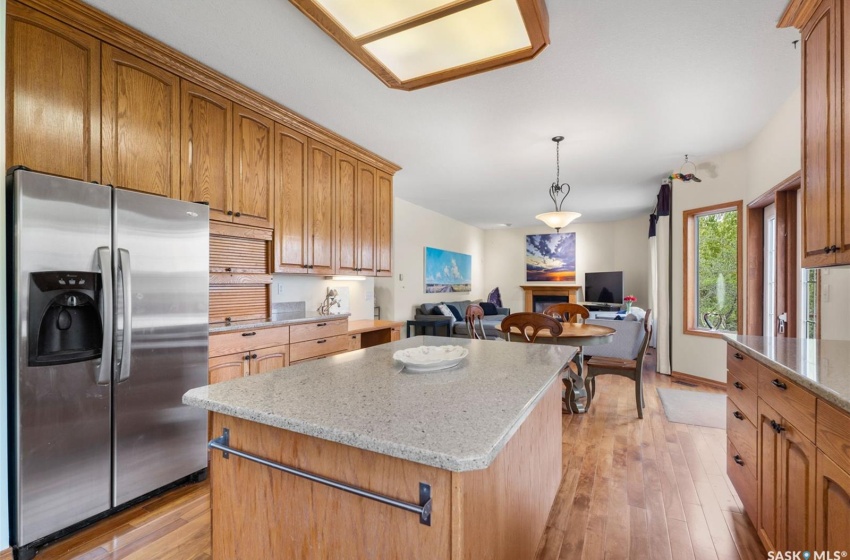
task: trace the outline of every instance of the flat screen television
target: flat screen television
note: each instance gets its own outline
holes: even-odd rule
[[[624,295],[623,271],[614,271],[612,272],[589,272],[585,274],[584,295],[584,301],[594,303],[607,303],[622,304]]]

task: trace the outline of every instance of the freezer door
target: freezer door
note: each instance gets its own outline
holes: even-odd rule
[[[10,357],[10,411],[12,442],[11,479],[13,544],[25,545],[110,508],[110,411],[109,356],[111,309],[106,309],[111,278],[110,252],[111,218],[111,188],[19,170],[14,173],[6,192],[12,219],[8,221],[11,260],[8,272]],[[95,301],[95,317],[86,316],[100,341],[91,333],[74,332],[87,311],[91,315],[92,307],[83,301]],[[55,338],[52,343],[33,349],[46,333]],[[75,361],[63,358],[63,347],[70,348]],[[50,357],[33,366],[39,352]],[[95,347],[95,351],[79,352],[81,346]],[[61,272],[34,275],[46,271]]]
[[[207,416],[205,412],[182,404],[182,395],[190,389],[208,384],[208,286],[209,254],[208,207],[201,205],[115,189],[113,213],[116,309],[115,362],[113,367],[114,431],[114,504],[119,505],[206,467]]]

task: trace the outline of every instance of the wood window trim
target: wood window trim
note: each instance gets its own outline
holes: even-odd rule
[[[764,208],[774,203],[779,199],[790,196],[797,197],[797,192],[801,187],[801,171],[797,171],[752,201],[747,206],[747,242],[746,311],[745,334],[763,337],[765,331],[764,318]],[[782,243],[784,250],[777,247],[777,251],[783,250],[789,262],[794,257],[795,265],[790,273],[785,269],[784,280],[788,295],[795,299],[800,268],[796,255],[798,250],[796,236],[796,205],[800,202],[796,199],[787,213],[777,213],[777,221],[783,221],[791,238]],[[796,303],[793,307],[788,304],[789,325],[796,333],[797,317]],[[787,329],[784,336],[790,336]]]
[[[743,286],[743,217],[743,200],[737,200],[683,211],[683,334],[723,339],[724,332],[714,332],[695,328],[695,314],[694,310],[695,296],[692,280],[694,276],[695,253],[692,249],[694,234],[694,224],[695,218],[701,215],[727,210],[734,210],[738,212],[737,241],[737,311],[738,317],[737,334],[743,334],[742,292]]]

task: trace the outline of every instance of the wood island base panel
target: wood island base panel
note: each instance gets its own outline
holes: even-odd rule
[[[217,413],[213,413],[213,434],[229,431],[229,446],[251,454],[405,502],[418,504],[420,482],[431,485],[431,526],[423,524],[417,514],[333,488],[230,454],[226,459],[221,451],[211,451],[212,547],[214,558],[395,558],[416,559],[533,558],[561,478],[561,397],[559,384],[555,382],[487,470],[453,472]]]

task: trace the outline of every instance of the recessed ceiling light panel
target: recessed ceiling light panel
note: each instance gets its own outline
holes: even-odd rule
[[[289,0],[389,87],[411,90],[463,77],[531,59],[548,45],[548,14],[543,0]]]

